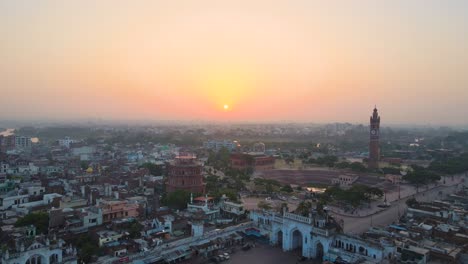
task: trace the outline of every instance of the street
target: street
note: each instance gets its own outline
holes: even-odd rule
[[[356,234],[360,234],[368,230],[372,226],[385,226],[397,221],[398,221],[400,215],[404,214],[407,207],[406,200],[407,200],[414,196],[410,196],[399,200],[392,202],[390,207],[384,210],[368,216],[350,216],[333,213],[331,214],[335,216],[335,219],[344,221],[344,232]],[[441,200],[448,194],[452,193],[462,185],[460,185],[461,179],[466,176],[455,176],[453,181],[451,177],[447,177],[445,185],[441,185],[425,192],[424,188],[420,188],[422,191],[414,195],[417,200],[427,202],[435,200]],[[438,194],[442,191],[442,195]],[[466,178],[465,180],[465,186],[466,184]]]

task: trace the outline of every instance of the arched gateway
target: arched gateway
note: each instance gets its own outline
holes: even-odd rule
[[[356,257],[365,259],[371,261],[380,261],[391,258],[396,252],[396,247],[391,243],[382,240],[369,242],[358,237],[341,233],[341,228],[326,212],[320,213],[313,211],[307,216],[298,215],[284,211],[282,214],[274,212],[262,211],[254,211],[250,213],[250,217],[259,230],[265,234],[270,236],[270,244],[279,246],[285,251],[289,251],[298,250],[301,256],[322,261],[334,261],[345,258],[345,261],[351,261]]]
[[[323,229],[319,226],[325,226],[326,218],[318,216],[316,217],[306,217],[286,212],[283,212],[282,217],[275,217],[272,222],[272,227],[274,231],[272,234],[271,240],[272,244],[281,246],[284,251],[289,251],[296,250],[300,251],[302,256],[309,258],[323,257],[325,251],[328,250],[329,241],[332,241],[331,234],[332,236],[331,230]],[[315,247],[319,242],[320,247]]]

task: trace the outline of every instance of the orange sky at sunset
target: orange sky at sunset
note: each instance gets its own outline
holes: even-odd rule
[[[374,105],[378,106],[386,123],[450,124],[465,124],[468,113],[468,51],[468,2],[462,1],[244,1],[19,1],[0,2],[0,119],[23,119],[48,118],[61,120],[93,118],[151,120],[277,121],[328,122],[340,121],[365,123]]]

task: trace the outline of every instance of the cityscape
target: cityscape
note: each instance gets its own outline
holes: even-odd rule
[[[115,264],[119,263],[254,264],[397,264],[468,264],[468,81],[466,73],[468,69],[468,3],[461,1],[261,1],[46,1],[0,1],[0,172],[0,264]]]

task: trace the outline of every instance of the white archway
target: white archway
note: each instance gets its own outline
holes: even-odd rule
[[[48,259],[43,255],[39,254],[35,254],[31,256],[26,260],[25,264],[48,264]]]
[[[324,252],[324,248],[323,244],[319,241],[315,244],[315,258],[321,261],[323,261]]]
[[[299,229],[295,229],[291,230],[291,236],[290,234],[291,240],[291,248],[292,250],[299,249],[302,251],[304,237],[302,233]]]

